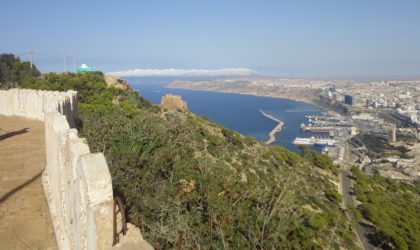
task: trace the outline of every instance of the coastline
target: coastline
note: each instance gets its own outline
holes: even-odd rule
[[[171,86],[171,84],[167,84],[169,85],[165,85],[165,88],[182,89],[186,90],[199,91],[203,91],[217,93],[223,93],[236,94],[253,96],[264,97],[268,97],[280,99],[285,99],[294,101],[302,103],[309,104],[322,110],[328,111],[327,110],[327,108],[323,107],[312,101],[304,99],[300,99],[291,97],[279,96],[269,95],[265,95],[254,93],[248,93],[236,91],[220,90],[201,89],[195,88],[191,88],[176,86]]]
[[[317,103],[313,100],[303,99],[286,96],[266,95],[254,93],[250,93],[237,91],[221,90],[214,90],[206,89],[192,88],[177,86],[171,86],[171,82],[170,84],[165,85],[165,88],[182,89],[187,90],[198,91],[202,91],[216,93],[223,93],[236,94],[253,96],[264,97],[269,97],[273,98],[290,100],[311,105],[332,116],[336,117],[340,116],[340,114],[333,110],[325,106],[323,106]]]
[[[269,145],[276,141],[275,134],[280,132],[284,124],[285,123],[271,115],[268,114],[261,110],[259,110],[260,113],[267,118],[272,120],[278,122],[278,125],[271,130],[268,135],[269,137],[269,139],[265,142],[268,146]]]

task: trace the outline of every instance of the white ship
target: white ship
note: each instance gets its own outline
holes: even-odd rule
[[[292,143],[296,145],[312,145],[314,144],[311,138],[306,138],[296,137],[294,141]]]
[[[327,146],[335,146],[335,142],[336,143],[334,139],[322,138],[316,138],[313,136],[309,138],[296,137],[294,141],[292,143],[296,145],[310,145]]]

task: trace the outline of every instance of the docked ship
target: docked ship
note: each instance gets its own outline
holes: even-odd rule
[[[314,144],[311,139],[312,138],[306,138],[296,137],[294,141],[292,143],[296,145],[314,145]]]
[[[330,146],[335,146],[336,141],[334,139],[322,138],[316,138],[313,136],[309,138],[296,137],[294,141],[292,143],[296,145],[312,145],[323,146],[327,146],[332,147]]]

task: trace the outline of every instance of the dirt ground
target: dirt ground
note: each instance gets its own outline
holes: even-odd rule
[[[37,121],[15,117],[0,116],[0,232],[0,249],[57,249],[53,227],[42,185],[42,172],[46,165],[44,137],[44,123]]]

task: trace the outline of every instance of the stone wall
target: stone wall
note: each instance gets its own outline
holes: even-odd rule
[[[44,121],[45,125],[45,136],[47,165],[43,173],[43,183],[58,244],[60,249],[112,249],[113,201],[112,181],[103,153],[91,153],[85,140],[78,137],[78,133],[74,126],[77,115],[77,96],[75,91],[59,92],[14,89],[7,91],[0,91],[0,115],[14,115]],[[137,245],[136,249],[152,249],[149,244],[142,239],[140,233],[139,238],[128,242],[129,246]]]

